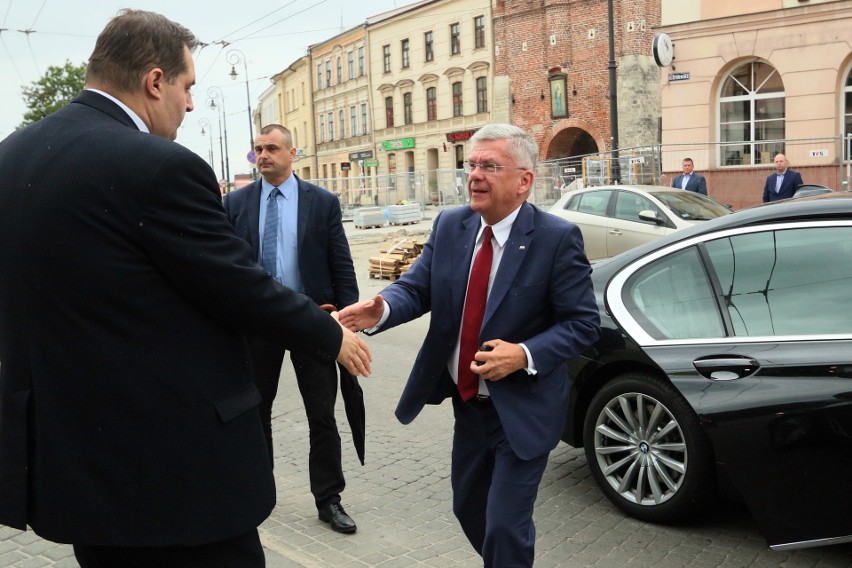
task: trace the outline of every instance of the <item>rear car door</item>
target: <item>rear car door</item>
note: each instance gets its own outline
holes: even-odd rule
[[[852,224],[848,221],[816,221],[736,229],[707,238],[699,237],[655,253],[613,280],[613,313],[692,405],[713,445],[717,463],[725,470],[747,503],[771,547],[781,549],[823,544],[852,538],[852,388]]]
[[[620,190],[616,192],[614,207],[610,216],[606,239],[607,256],[612,256],[659,238],[671,232],[666,215],[651,200],[640,194],[628,191]],[[667,221],[661,224],[639,218],[639,212],[650,210],[657,214],[658,218]]]

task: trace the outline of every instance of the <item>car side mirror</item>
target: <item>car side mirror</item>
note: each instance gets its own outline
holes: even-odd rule
[[[660,225],[665,224],[665,221],[659,218],[657,214],[652,210],[641,210],[638,215],[641,220],[654,223]]]

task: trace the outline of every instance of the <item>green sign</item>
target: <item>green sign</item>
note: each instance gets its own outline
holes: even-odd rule
[[[406,149],[413,148],[415,147],[415,138],[404,138],[404,139],[385,141],[382,142],[382,148],[386,151]]]
[[[377,167],[380,165],[379,164],[378,160],[364,160],[363,163],[364,167]]]

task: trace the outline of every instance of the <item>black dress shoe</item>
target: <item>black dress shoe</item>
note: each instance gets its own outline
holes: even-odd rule
[[[357,529],[356,524],[339,503],[331,503],[318,509],[318,517],[320,521],[330,524],[330,528],[334,531],[347,534],[354,533]]]

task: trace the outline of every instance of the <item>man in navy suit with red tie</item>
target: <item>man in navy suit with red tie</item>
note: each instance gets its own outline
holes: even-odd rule
[[[452,398],[455,419],[451,475],[454,512],[473,547],[482,555],[485,567],[497,568],[533,566],[535,530],[532,518],[534,503],[550,451],[557,445],[564,426],[569,383],[567,360],[583,352],[599,336],[599,317],[581,234],[575,225],[542,211],[526,201],[533,183],[538,150],[533,138],[513,125],[496,124],[483,127],[471,138],[472,150],[467,165],[470,206],[443,211],[437,218],[421,256],[407,273],[372,299],[340,311],[340,322],[353,330],[383,331],[431,312],[429,329],[396,409],[397,418],[407,425],[426,405]],[[483,307],[470,297],[487,298]]]
[[[793,197],[797,188],[804,183],[801,176],[798,172],[789,169],[789,162],[784,154],[777,154],[774,159],[774,164],[776,172],[772,174],[767,178],[763,193],[763,202],[769,202]]]

